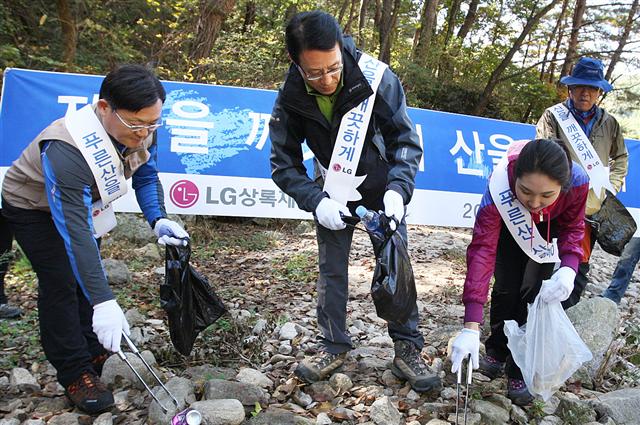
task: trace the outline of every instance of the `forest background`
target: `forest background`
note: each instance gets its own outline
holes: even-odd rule
[[[284,45],[284,25],[295,12],[322,8],[335,16],[347,33],[353,35],[359,47],[388,63],[402,79],[410,106],[534,124],[545,108],[566,97],[566,88],[558,85],[559,78],[569,73],[577,58],[584,55],[600,58],[605,64],[606,78],[613,82],[617,89],[604,98],[605,107],[619,118],[627,137],[640,138],[640,19],[639,0],[489,0],[315,0],[67,0],[3,0],[0,4],[0,66],[94,74],[105,74],[117,64],[133,62],[151,64],[162,79],[258,88],[278,89],[289,64]]]

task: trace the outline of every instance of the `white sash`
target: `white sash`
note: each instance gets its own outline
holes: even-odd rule
[[[588,138],[579,124],[573,115],[562,102],[550,108],[559,125],[560,128],[569,142],[574,153],[578,159],[588,176],[590,181],[589,185],[599,199],[603,200],[607,193],[602,189],[607,189],[612,192],[615,192],[609,180],[609,168],[603,164]]]
[[[78,149],[79,149],[90,168],[94,177],[100,194],[100,200],[95,202],[92,207],[92,216],[94,236],[100,237],[115,227],[116,223],[115,214],[110,204],[115,200],[125,194],[128,189],[124,175],[123,165],[110,138],[94,112],[92,105],[87,105],[79,110],[66,115],[65,120],[65,125]]]
[[[494,202],[507,228],[521,249],[532,259],[538,263],[552,263],[560,261],[558,254],[557,241],[555,237],[550,244],[541,236],[536,226],[531,226],[532,221],[531,214],[522,204],[511,190],[509,185],[507,168],[508,164],[508,157],[506,156],[495,166],[489,182],[489,189]]]
[[[344,205],[350,201],[356,201],[362,198],[357,189],[367,176],[355,176],[361,154],[374,105],[378,87],[388,65],[364,53],[363,52],[358,64],[374,93],[343,116],[332,154],[329,169],[325,169],[317,162],[325,180],[323,190],[334,200]]]

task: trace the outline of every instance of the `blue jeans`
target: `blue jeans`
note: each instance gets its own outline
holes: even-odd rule
[[[640,258],[640,237],[633,237],[625,247],[614,271],[611,282],[608,288],[603,292],[602,296],[612,300],[617,304],[619,304],[627,289],[634,270]]]

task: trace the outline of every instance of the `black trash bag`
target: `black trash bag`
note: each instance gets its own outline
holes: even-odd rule
[[[403,324],[408,320],[416,303],[417,296],[414,276],[408,253],[406,242],[398,232],[388,230],[389,219],[381,213],[380,217],[383,228],[387,229],[385,233],[387,237],[382,241],[374,241],[374,249],[376,256],[376,264],[371,287],[371,293],[378,316],[388,321]]]
[[[601,248],[608,253],[616,256],[620,256],[624,248],[636,231],[637,226],[635,221],[629,212],[613,193],[607,190],[605,199],[600,210],[591,217],[593,227],[596,239]]]
[[[182,247],[166,245],[165,281],[160,287],[160,298],[161,306],[167,313],[171,340],[176,350],[187,357],[190,353],[197,335],[218,319],[227,311],[223,303],[209,284],[207,278],[198,273],[189,263],[191,252],[190,246]]]

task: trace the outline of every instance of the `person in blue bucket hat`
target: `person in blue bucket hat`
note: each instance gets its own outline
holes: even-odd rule
[[[574,66],[571,75],[560,78],[560,83],[568,87],[568,99],[547,109],[538,121],[536,129],[536,139],[561,139],[569,149],[572,160],[583,166],[593,183],[594,177],[592,170],[596,168],[585,164],[585,158],[589,158],[588,150],[594,153],[606,169],[600,170],[604,175],[604,183],[610,185],[609,189],[616,193],[621,189],[627,172],[628,154],[624,142],[621,128],[617,120],[597,104],[601,95],[612,90],[613,86],[604,78],[604,65],[600,60],[582,56]],[[599,210],[604,197],[601,192],[598,197],[592,187],[588,194],[585,213],[585,230],[582,246],[583,254],[577,271],[564,267],[565,271],[560,278],[551,279],[549,291],[555,291],[557,299],[565,309],[577,303],[587,283],[590,255],[596,239],[591,237],[590,217]],[[497,347],[486,345],[488,354],[479,360],[479,371],[492,379],[504,373],[506,358],[494,354],[507,352],[506,347]],[[500,335],[493,335],[502,332],[503,316],[512,308],[507,302],[501,302],[503,294],[493,292],[492,297],[492,311],[499,311],[500,315],[491,315],[491,341],[507,341]]]
[[[570,92],[572,86],[586,86],[600,89],[603,93],[607,93],[613,90],[613,86],[604,78],[604,65],[600,60],[593,58],[583,57],[578,60],[574,67],[571,75],[565,76],[560,79],[560,83],[569,87]]]
[[[604,78],[604,65],[599,59],[583,57],[574,65],[571,75],[560,78],[560,83],[568,86],[568,99],[564,102],[547,109],[537,123],[536,137],[561,138],[570,148],[572,159],[585,166],[585,147],[576,143],[577,133],[574,128],[566,124],[560,125],[553,110],[563,106],[569,111],[600,160],[604,168],[603,174],[608,175],[609,190],[615,193],[620,191],[627,173],[628,165],[628,152],[625,145],[620,125],[614,117],[597,104],[601,95],[611,91],[614,87]],[[598,178],[596,169],[587,169],[592,185],[588,197],[585,214],[585,237],[583,241],[583,257],[574,282],[574,287],[570,297],[562,304],[567,308],[577,303],[588,281],[589,260],[595,241],[595,234],[592,238],[591,216],[599,211],[604,197],[603,193],[596,194],[593,187]],[[574,142],[569,144],[569,138]]]

